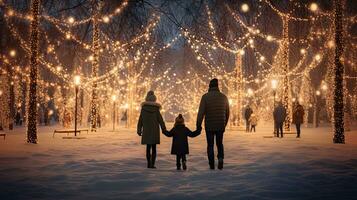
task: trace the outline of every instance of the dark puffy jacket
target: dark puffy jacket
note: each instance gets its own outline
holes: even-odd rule
[[[287,115],[286,110],[282,104],[281,104],[277,106],[274,110],[273,114],[275,123],[282,123],[284,122]]]
[[[182,124],[178,125],[175,125],[175,126],[172,130],[168,131],[165,132],[165,135],[169,137],[173,137],[172,145],[171,150],[171,154],[180,155],[189,154],[188,138],[186,137],[195,137],[199,135],[200,133],[200,131],[195,131],[193,132],[186,127],[186,126]]]
[[[297,105],[295,109],[294,110],[293,115],[293,119],[292,123],[295,124],[302,124],[304,120],[304,109],[302,105]]]
[[[142,134],[142,138],[141,143],[144,144],[160,144],[160,126],[163,131],[166,131],[165,123],[164,122],[162,116],[160,112],[160,108],[161,108],[160,104],[153,102],[143,102],[142,107],[139,119],[137,126],[137,132]]]
[[[200,128],[204,117],[205,120],[205,130],[208,131],[224,131],[229,119],[229,103],[227,98],[224,94],[219,91],[218,87],[214,87],[209,89],[208,93],[204,94],[201,99],[197,118],[197,122],[196,127]]]
[[[252,109],[248,106],[245,110],[245,111],[244,115],[246,120],[249,120],[251,116],[252,112],[253,113]]]

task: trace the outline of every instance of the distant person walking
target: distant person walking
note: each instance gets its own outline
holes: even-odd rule
[[[142,137],[141,144],[146,145],[146,149],[147,167],[150,168],[155,168],[156,152],[156,145],[160,143],[160,126],[162,131],[162,132],[166,131],[166,127],[160,112],[161,106],[159,103],[156,103],[156,97],[153,91],[149,91],[146,96],[145,101],[141,105],[142,107],[137,126],[137,134]]]
[[[248,104],[245,110],[244,115],[246,123],[246,132],[250,132],[250,124],[249,120],[253,112],[253,111],[250,107]]]
[[[276,129],[277,135],[278,138],[279,136],[279,132],[281,135],[281,139],[283,136],[283,124],[285,120],[286,116],[287,115],[286,110],[283,105],[282,102],[279,102],[277,107],[274,110],[273,115]]]
[[[251,126],[250,132],[252,132],[254,129],[254,132],[256,132],[256,128],[258,120],[257,116],[253,113],[252,112],[251,118],[250,116],[249,122]]]
[[[197,119],[197,131],[202,129],[201,125],[204,118],[205,122],[205,127],[207,143],[207,152],[209,163],[210,169],[215,169],[214,148],[214,138],[216,138],[216,144],[218,152],[217,159],[218,157],[218,169],[223,169],[224,150],[223,143],[223,136],[229,117],[229,103],[227,98],[224,94],[220,92],[217,79],[211,79],[208,92],[202,96],[200,103]]]
[[[305,112],[304,114],[304,109],[302,105],[297,102],[297,103],[293,111],[293,119],[292,123],[296,125],[297,137],[298,138],[300,138],[301,129],[299,128],[301,128],[301,124],[303,124],[304,116]]]

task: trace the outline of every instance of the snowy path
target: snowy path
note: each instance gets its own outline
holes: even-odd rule
[[[26,144],[24,140],[24,129],[18,129],[13,133],[8,133],[6,140],[0,139],[0,199],[157,199],[271,199],[357,199],[357,131],[346,133],[346,145],[332,144],[332,136],[330,128],[303,129],[302,139],[296,139],[294,135],[288,135],[283,139],[262,137],[271,135],[271,127],[264,128],[258,127],[258,133],[248,134],[243,132],[231,131],[227,132],[224,139],[225,149],[225,167],[223,171],[209,171],[205,150],[206,148],[205,133],[189,141],[190,145],[190,154],[188,158],[188,171],[176,172],[175,157],[169,154],[171,145],[170,138],[161,137],[162,143],[158,148],[157,170],[146,170],[146,161],[144,155],[145,147],[140,144],[140,138],[132,131],[122,129],[115,133],[103,130],[97,133],[83,134],[88,139],[76,140],[66,140],[61,137],[65,135],[57,134],[53,140],[51,132],[54,127],[47,128],[40,127],[39,139],[40,143],[36,145]]]

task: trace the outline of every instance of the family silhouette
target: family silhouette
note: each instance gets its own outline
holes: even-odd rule
[[[149,91],[146,96],[145,100],[141,105],[141,110],[137,126],[137,134],[142,137],[141,142],[146,148],[147,168],[155,168],[156,154],[157,144],[160,144],[160,129],[165,136],[173,138],[171,150],[171,154],[176,155],[176,162],[177,170],[187,170],[186,157],[189,153],[188,137],[195,137],[201,134],[203,119],[205,122],[205,127],[207,146],[207,153],[209,168],[214,170],[216,166],[215,162],[214,143],[216,143],[217,151],[218,169],[222,170],[224,162],[224,151],[223,140],[225,129],[229,119],[230,111],[228,98],[224,94],[220,92],[217,78],[210,80],[208,92],[203,95],[200,101],[196,123],[196,130],[192,131],[185,126],[185,122],[181,113],[175,119],[174,127],[168,131],[160,111],[161,106],[157,101],[154,91]],[[281,102],[279,102],[273,113],[274,120],[277,137],[283,137],[283,124],[287,115],[286,110]],[[245,110],[244,115],[246,122],[246,132],[250,132],[255,131],[258,119],[248,104]],[[296,125],[297,131],[297,137],[300,137],[300,125],[303,121],[304,112],[302,106],[298,104],[294,110],[294,114],[293,121]]]

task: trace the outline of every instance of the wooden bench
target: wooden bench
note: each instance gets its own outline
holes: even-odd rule
[[[5,141],[6,134],[4,133],[2,133],[1,132],[0,137],[3,136],[3,137]]]
[[[67,135],[70,133],[75,133],[75,130],[73,129],[63,129],[59,130],[54,130],[53,135],[54,138],[55,133],[67,133]],[[82,129],[77,129],[77,133],[86,132],[87,132],[88,135],[89,129],[81,128]]]

